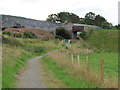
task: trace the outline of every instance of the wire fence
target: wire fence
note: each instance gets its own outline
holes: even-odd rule
[[[111,69],[115,70],[115,72],[119,72],[120,68],[120,67],[112,67],[108,65],[104,64],[104,69],[107,69],[105,68],[109,69],[108,68]],[[100,65],[99,63],[90,62],[90,61],[89,59],[89,64],[95,65],[97,65],[95,64]],[[78,56],[75,56],[80,54],[73,54],[76,58]],[[117,66],[119,65],[115,65],[113,66]],[[70,55],[70,54],[69,53],[69,55]]]
[[[110,65],[106,65],[103,59],[102,60],[101,58],[99,63],[97,62],[98,63],[92,62],[91,63],[91,59],[90,61],[87,55],[83,63],[82,59],[81,61],[80,58],[79,53],[77,56],[72,54],[71,55],[71,59],[72,63],[77,64],[78,64],[79,67],[81,63],[82,64],[85,64],[86,68],[86,70],[89,74],[90,66],[91,65],[96,65],[101,69],[99,70],[101,75],[101,79],[103,82],[104,78],[104,73],[107,72],[111,72],[112,69],[114,73],[115,72],[118,73],[120,69],[118,66],[117,68],[118,65],[115,66],[117,67],[111,67]],[[74,59],[78,58],[77,59],[77,60]],[[76,62],[75,63],[75,61],[76,61]],[[117,75],[117,74],[116,73],[116,75]]]

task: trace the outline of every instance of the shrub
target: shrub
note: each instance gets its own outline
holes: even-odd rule
[[[23,37],[26,38],[37,38],[37,36],[33,33],[29,31],[27,31],[23,33]]]
[[[5,27],[3,27],[2,30],[3,31],[7,28]]]
[[[19,47],[23,46],[21,42],[14,38],[9,38],[11,37],[7,38],[3,36],[2,37],[2,43],[5,44],[9,44],[11,46],[15,46],[16,47],[21,46]]]
[[[66,28],[63,27],[58,27],[56,30],[56,35],[60,36],[67,39],[70,39],[70,36],[68,31],[64,29]]]
[[[80,34],[80,37],[84,39],[86,39],[87,35],[86,37],[87,33],[87,32],[83,30]]]
[[[21,28],[25,28],[25,26],[21,26]]]
[[[12,33],[7,31],[3,31],[2,34],[6,35],[11,36]]]
[[[14,37],[22,38],[22,34],[20,33],[14,33]]]
[[[37,46],[32,46],[28,45],[23,47],[26,51],[34,53],[40,53],[44,52],[44,51],[43,47]]]
[[[88,36],[89,38],[91,34],[92,36],[93,30],[91,29],[87,30],[83,30],[80,34],[80,37],[84,39],[84,40],[88,39]]]

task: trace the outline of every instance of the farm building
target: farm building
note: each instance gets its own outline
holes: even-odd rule
[[[100,27],[91,25],[80,24],[68,23],[66,24],[51,22],[38,20],[30,19],[22,17],[7,15],[0,15],[0,24],[1,28],[12,27],[17,28],[21,27],[32,28],[41,28],[47,30],[47,31],[56,33],[56,31],[55,31],[57,27],[62,26],[67,30],[69,35],[70,35],[70,39],[76,39],[77,37],[77,33],[80,33],[81,31],[81,30],[96,29],[101,29]]]
[[[101,29],[101,27],[90,25],[83,24],[79,24],[67,23],[69,24],[65,24],[64,27],[68,32],[69,30],[69,32],[71,35],[72,40],[73,38],[77,38],[77,33],[81,32],[83,30],[96,29]]]
[[[41,28],[51,31],[56,29],[56,27],[61,26],[61,24],[52,22],[45,21],[39,20],[30,19],[22,17],[15,16],[5,15],[0,15],[0,16],[2,19],[1,18],[0,22],[2,22],[2,28],[7,27],[17,27],[15,28],[23,26],[27,28]]]

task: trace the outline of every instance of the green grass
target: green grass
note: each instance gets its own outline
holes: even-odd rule
[[[43,54],[49,51],[56,49],[62,48],[63,46],[58,42],[54,40],[44,41],[45,40],[35,39],[25,39],[17,38],[7,37],[3,37],[3,52],[2,50],[3,54],[2,65],[3,65],[2,72],[3,70],[2,74],[3,78],[2,76],[2,87],[5,88],[16,88],[17,86],[17,81],[16,76],[20,71],[26,64],[27,60],[28,60],[33,57],[42,55]]]
[[[100,62],[101,57],[103,60],[104,58],[104,65],[105,77],[116,78],[117,78],[118,81],[118,40],[119,36],[118,38],[118,33],[120,33],[120,31],[118,30],[93,30],[93,33],[88,36],[88,40],[85,41],[91,45],[89,46],[91,46],[97,49],[98,50],[93,52],[95,53],[91,54],[81,55],[81,59],[84,63],[85,62],[84,59],[85,61],[85,56],[89,56],[89,60],[91,69],[94,70],[96,69],[96,71],[99,70]]]
[[[118,80],[118,53],[93,53],[91,54],[85,54],[80,56],[81,64],[85,66],[86,64],[85,65],[86,60],[86,56],[90,57],[89,58],[89,62],[91,72],[92,71],[96,71],[94,72],[100,73],[100,60],[103,59],[104,61],[104,72],[105,78],[112,78]],[[73,60],[78,60],[76,58]]]
[[[50,40],[46,41],[37,39],[26,39],[16,38],[4,37],[3,46],[3,82],[3,88],[15,88],[17,79],[16,79],[15,75],[19,73],[23,66],[24,67],[26,65],[26,61],[35,56],[40,55],[52,50],[63,48],[62,44],[60,44],[60,42],[54,40]],[[114,68],[118,68],[118,56],[117,52],[118,48],[118,32],[116,29],[115,31],[111,30],[100,30],[96,31],[94,30],[93,34],[90,35],[88,40],[87,41],[91,46],[97,48],[101,52],[100,53],[95,52],[91,54],[84,54],[80,56],[83,66],[85,63],[85,57],[88,56],[89,56],[90,69],[93,71],[97,72],[99,74],[100,65],[99,65],[101,57],[102,59],[103,57],[105,64],[104,70],[105,68],[105,75],[106,79],[107,77],[115,79],[118,79],[117,74],[118,76],[118,70],[116,69],[111,69],[111,67]],[[68,74],[67,69],[63,68],[59,68],[59,64],[58,66],[50,57],[43,57],[43,61],[46,63],[46,67],[47,69],[52,71],[55,77],[59,79],[61,82],[69,87],[74,88],[94,88],[100,86],[96,84],[94,83],[88,83],[85,78],[81,77],[80,79],[76,79],[72,76]],[[80,49],[75,49],[79,52]],[[78,48],[78,47],[74,45],[74,46]],[[105,51],[103,52],[102,53],[101,51]],[[106,66],[107,65],[109,66]]]
[[[87,42],[92,46],[96,48],[101,51],[114,52],[118,52],[118,32],[120,31],[116,30],[93,30],[93,33],[92,34],[88,36],[88,38]]]
[[[63,84],[71,88],[98,88],[96,87],[100,86],[95,83],[88,83],[85,78],[82,78],[82,77],[78,79],[76,79],[72,76],[68,74],[67,69],[58,67],[58,65],[53,61],[55,60],[51,60],[53,59],[47,56],[46,56],[42,58],[43,62],[45,62],[45,68],[46,68],[53,73],[56,78],[60,80]]]
[[[13,61],[11,61],[11,64],[13,62],[13,63],[16,62],[14,65],[9,65],[10,63],[3,64],[4,65],[3,68],[3,74],[2,72],[3,76],[2,78],[3,78],[2,84],[2,88],[14,88],[12,87],[16,88],[16,76],[15,78],[16,74],[20,73],[19,72],[22,68],[23,67],[25,66],[26,61],[30,58],[34,56],[35,55],[31,55],[29,54],[24,56],[23,57],[22,55],[20,59]]]

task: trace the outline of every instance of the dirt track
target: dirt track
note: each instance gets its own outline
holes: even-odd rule
[[[39,59],[43,57],[42,56],[38,56],[34,58],[29,60],[28,62],[28,66],[27,66],[25,71],[20,75],[19,74],[18,83],[18,88],[48,88],[48,86],[45,82],[45,78],[43,76],[43,72],[41,70],[40,63],[37,61],[41,60]]]

